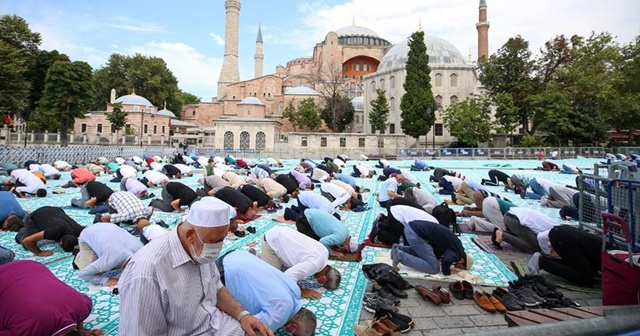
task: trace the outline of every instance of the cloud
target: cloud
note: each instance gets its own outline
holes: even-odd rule
[[[214,40],[216,44],[223,46],[224,46],[225,43],[224,38],[219,35],[214,33],[210,33],[209,36]]]
[[[178,80],[180,89],[196,95],[207,101],[216,95],[217,89],[217,80],[222,64],[222,58],[208,57],[189,45],[182,43],[176,43],[151,41],[143,45],[129,48],[127,54],[133,54],[138,53],[149,56],[161,57],[166,62],[169,69]]]
[[[161,26],[152,22],[149,22],[124,16],[116,16],[109,19],[110,23],[109,24],[110,27],[123,30],[139,32],[159,32],[163,33],[168,31]]]

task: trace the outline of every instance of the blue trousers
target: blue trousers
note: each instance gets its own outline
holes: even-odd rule
[[[398,247],[398,258],[401,263],[413,269],[430,274],[439,274],[440,268],[438,260],[431,245],[426,241],[417,235],[413,229],[409,226],[405,226],[404,230],[404,234],[410,246],[404,246],[402,245]]]

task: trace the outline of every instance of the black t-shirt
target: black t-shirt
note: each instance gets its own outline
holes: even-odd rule
[[[24,223],[26,231],[26,237],[44,230],[44,239],[53,240],[57,242],[65,235],[70,234],[78,237],[84,228],[67,215],[63,210],[57,207],[45,206],[30,213],[25,220]]]
[[[243,194],[253,201],[257,202],[257,205],[261,207],[267,204],[271,198],[264,192],[253,185],[245,184],[240,190],[242,194]]]
[[[172,196],[174,200],[176,199],[180,199],[180,206],[189,205],[198,197],[195,191],[186,185],[179,182],[170,182],[165,186],[165,190]]]
[[[289,194],[293,193],[297,188],[298,190],[298,183],[293,179],[286,174],[280,174],[276,176],[275,181],[279,183],[284,186],[287,190],[288,195]]]
[[[253,202],[250,198],[243,194],[239,191],[233,188],[229,187],[225,187],[217,191],[214,196],[219,199],[223,201],[231,206],[237,208],[238,213],[245,213],[249,208],[253,206]]]
[[[172,165],[168,165],[170,164],[163,166],[163,169],[165,173],[168,177],[174,177],[181,173],[180,169]]]
[[[105,184],[97,181],[90,181],[85,184],[88,194],[92,197],[96,198],[97,203],[105,203],[114,191],[109,187]]]

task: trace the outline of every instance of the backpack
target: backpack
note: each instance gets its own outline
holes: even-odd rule
[[[458,233],[460,232],[457,223],[456,215],[453,209],[449,208],[447,204],[443,202],[443,203],[433,208],[431,215],[436,218],[440,224],[441,224],[452,230],[453,232]]]

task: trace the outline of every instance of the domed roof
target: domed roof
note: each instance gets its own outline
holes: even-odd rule
[[[364,109],[364,96],[359,96],[351,100],[351,103],[356,111],[363,111]]]
[[[313,89],[303,86],[299,86],[288,89],[284,94],[287,95],[297,95],[314,96],[318,96],[321,94],[320,93]]]
[[[349,26],[343,27],[335,31],[335,33],[339,36],[368,36],[379,37],[379,35],[374,31],[368,28],[354,25]]]
[[[431,66],[436,65],[467,65],[467,63],[458,49],[449,42],[441,38],[425,35],[424,39],[429,57],[429,63]],[[403,68],[407,61],[409,49],[408,38],[392,47],[383,57],[377,71],[384,71]]]
[[[120,97],[115,100],[116,103],[120,103],[124,105],[130,105],[149,106],[149,107],[154,105],[151,102],[145,98],[141,96],[136,95],[134,91],[132,94],[123,96]]]
[[[171,118],[176,118],[176,116],[172,111],[165,109],[163,109],[159,111],[158,110],[157,115],[163,116],[167,116]]]
[[[239,104],[245,104],[260,105],[264,105],[258,98],[251,96],[249,97],[243,98]]]

